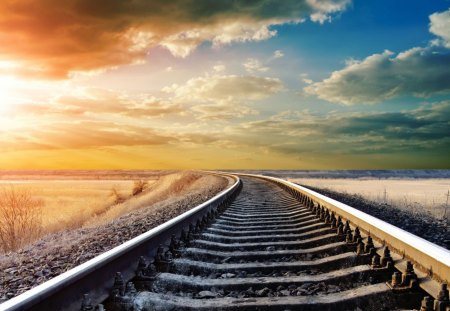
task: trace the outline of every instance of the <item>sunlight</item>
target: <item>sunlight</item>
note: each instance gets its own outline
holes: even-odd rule
[[[6,112],[11,110],[11,106],[19,101],[20,93],[21,95],[20,88],[23,84],[21,80],[15,76],[17,70],[21,67],[20,63],[14,61],[4,60],[0,60],[0,113],[2,114]]]
[[[4,112],[10,109],[12,104],[13,104],[18,101],[17,100],[15,92],[17,88],[17,87],[20,83],[17,79],[10,76],[0,76],[0,113]]]

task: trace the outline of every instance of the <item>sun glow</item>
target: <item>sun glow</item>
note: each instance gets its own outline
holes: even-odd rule
[[[0,113],[10,109],[12,104],[14,104],[17,100],[15,92],[15,90],[18,84],[18,81],[14,78],[7,76],[0,76]]]

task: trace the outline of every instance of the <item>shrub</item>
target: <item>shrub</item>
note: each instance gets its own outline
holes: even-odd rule
[[[134,183],[132,190],[132,195],[135,196],[141,193],[147,188],[148,184],[148,182],[144,180],[136,180]]]
[[[112,197],[114,201],[114,204],[119,204],[125,201],[125,197],[122,196],[119,191],[117,186],[115,185],[111,188],[110,197]]]
[[[21,188],[12,186],[0,189],[0,247],[5,252],[14,251],[34,240],[40,235],[42,229],[41,208],[44,204],[43,200],[35,199],[30,190],[26,188]]]

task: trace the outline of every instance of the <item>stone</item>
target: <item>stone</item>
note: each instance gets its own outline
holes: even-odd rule
[[[207,290],[203,291],[202,291],[197,294],[197,297],[201,299],[207,299],[216,298],[218,294],[214,293],[210,291],[205,291]]]

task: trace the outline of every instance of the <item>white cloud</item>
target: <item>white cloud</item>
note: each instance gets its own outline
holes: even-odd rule
[[[248,58],[246,62],[243,65],[246,71],[250,73],[263,72],[265,72],[269,70],[269,68],[264,66],[258,59],[252,58]]]
[[[285,56],[284,55],[283,51],[279,50],[276,50],[273,55],[272,58],[275,59],[281,58]]]
[[[201,114],[196,118],[203,119],[229,119],[257,113],[255,110],[246,106],[249,101],[256,101],[261,100],[279,92],[283,89],[283,84],[279,79],[266,77],[226,75],[217,75],[211,76],[207,75],[202,77],[193,78],[189,80],[183,85],[179,85],[175,84],[169,87],[163,88],[166,93],[172,94],[174,102],[191,105],[191,110],[195,112],[194,115]]]
[[[217,121],[222,120],[228,120],[236,118],[242,118],[248,115],[257,115],[258,113],[256,110],[249,107],[237,104],[231,103],[226,103],[222,102],[217,104],[211,104],[197,105],[192,107],[191,109],[199,120],[213,120]]]
[[[442,47],[431,46],[423,48],[413,48],[396,55],[389,51],[372,55],[361,61],[349,61],[344,69],[333,72],[330,77],[320,82],[314,83],[304,88],[306,93],[328,101],[346,105],[363,104],[372,104],[396,97],[407,95],[419,97],[427,97],[437,94],[450,93],[450,51]]]
[[[328,101],[346,105],[363,104],[372,104],[396,97],[403,96],[428,97],[435,95],[450,93],[450,49],[450,22],[450,10],[430,15],[430,32],[442,38],[431,40],[427,47],[415,47],[397,54],[387,50],[380,54],[374,54],[361,61],[356,60],[352,58],[347,60],[345,68],[334,72],[327,78],[320,82],[312,83],[303,89],[307,93]],[[319,0],[308,0],[311,4],[316,3],[320,8]],[[329,3],[324,6],[329,7]]]
[[[173,93],[176,98],[187,99],[197,101],[210,101],[214,102],[221,101],[259,100],[281,91],[283,88],[282,82],[276,78],[249,76],[225,75],[216,75],[214,76],[207,76],[194,78],[187,81],[184,85],[180,86],[176,84],[164,89],[166,92]]]
[[[430,15],[430,32],[442,38],[446,47],[450,47],[450,9],[447,11]]]
[[[338,0],[334,1],[312,0],[305,0],[311,7],[315,9],[315,12],[311,13],[310,16],[311,21],[318,22],[322,24],[327,21],[330,22],[332,19],[331,13],[332,14],[340,11],[351,3],[351,0]]]
[[[226,66],[223,64],[218,64],[213,66],[213,70],[216,72],[222,72],[226,70]]]

